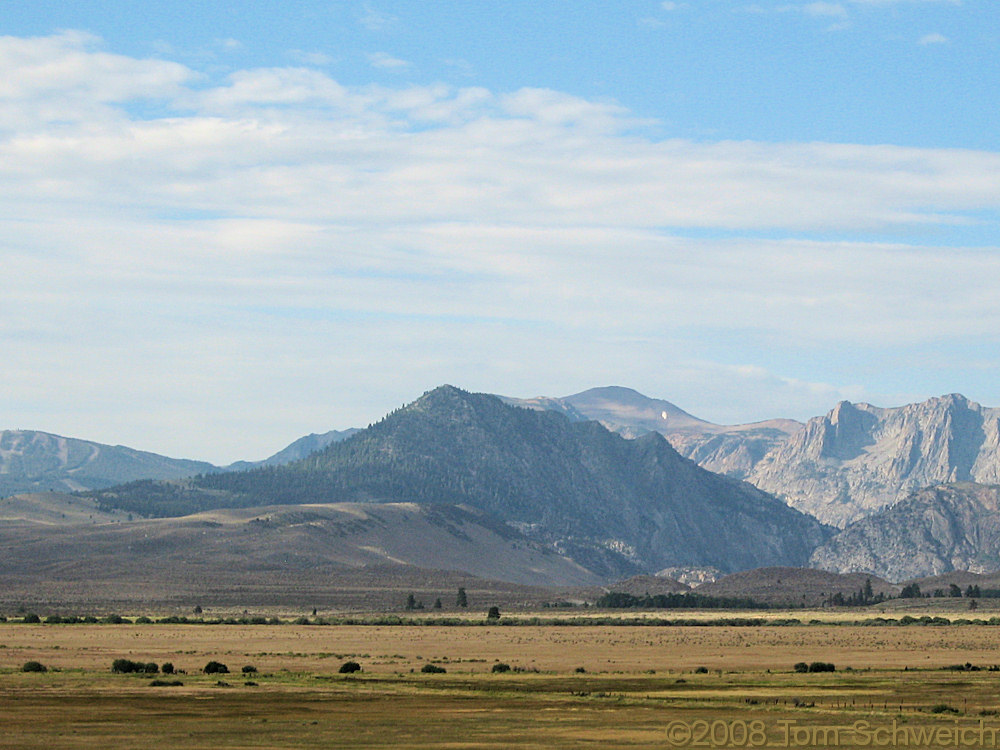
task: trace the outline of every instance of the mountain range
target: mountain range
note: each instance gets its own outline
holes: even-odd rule
[[[181,481],[143,481],[89,494],[102,506],[144,515],[173,516],[226,507],[335,502],[448,504],[475,507],[543,542],[603,577],[657,570],[672,565],[712,566],[725,572],[763,565],[804,565],[811,551],[829,536],[828,528],[746,483],[706,471],[680,456],[658,432],[629,441],[593,421],[573,422],[561,413],[516,408],[489,394],[472,394],[447,385],[433,390],[374,425],[299,462],[243,472],[207,474]]]
[[[957,393],[895,408],[883,408],[864,403],[839,402],[826,416],[814,417],[804,424],[780,419],[743,425],[719,426],[694,417],[666,401],[651,399],[625,387],[598,388],[563,398],[540,398],[512,401],[531,408],[556,409],[575,419],[593,419],[628,437],[655,431],[665,436],[681,454],[709,470],[747,481],[820,520],[841,527],[899,501],[917,489],[941,482],[1000,483],[1000,409],[983,407]]]
[[[784,418],[743,425],[716,425],[671,404],[622,387],[595,388],[568,397],[523,399],[474,394],[444,385],[366,429],[307,435],[265,460],[222,467],[22,429],[0,433],[0,495],[51,490],[87,492],[68,506],[52,494],[0,501],[0,522],[7,523],[47,506],[50,520],[122,523],[125,518],[173,517],[267,506],[365,504],[465,509],[491,529],[505,528],[521,537],[512,543],[539,546],[598,579],[665,569],[728,572],[769,565],[807,565],[838,572],[864,571],[893,581],[963,569],[985,571],[999,567],[995,499],[1000,475],[1000,409],[985,408],[957,394],[895,408],[841,402],[826,415],[800,423]],[[495,566],[478,572],[503,577]],[[427,556],[409,565],[433,564]]]

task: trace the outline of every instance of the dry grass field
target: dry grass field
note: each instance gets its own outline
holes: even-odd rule
[[[406,747],[453,748],[500,747],[532,748],[631,747],[876,746],[889,730],[967,732],[950,744],[939,736],[906,746],[993,747],[988,730],[1000,727],[1000,674],[984,668],[1000,661],[1000,627],[970,625],[889,627],[834,625],[766,627],[507,626],[379,626],[31,625],[0,623],[0,748],[183,747],[187,748]],[[173,664],[185,675],[112,675],[110,663],[117,658]],[[794,673],[791,666],[798,661],[836,663],[836,673]],[[212,659],[229,665],[230,675],[203,675],[200,669]],[[347,659],[359,661],[364,671],[352,676],[337,674]],[[33,659],[48,666],[47,673],[23,673],[20,666]],[[942,667],[969,662],[983,671],[946,671]],[[430,661],[448,670],[443,674],[424,674],[419,669]],[[511,665],[511,673],[491,673],[497,660]],[[153,686],[153,677],[182,686]],[[243,665],[254,665],[257,673],[241,675]],[[913,738],[899,733],[890,745]]]

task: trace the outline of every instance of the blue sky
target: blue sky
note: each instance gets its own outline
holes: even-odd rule
[[[844,398],[889,406],[954,391],[999,406],[1000,258],[1000,5],[986,0],[846,0],[839,2],[83,2],[8,2],[0,19],[0,263],[0,352],[5,362],[0,427],[38,429],[218,462],[264,457],[304,433],[365,424],[440,383],[518,396],[565,395],[596,385],[626,384],[717,422],[814,416]]]

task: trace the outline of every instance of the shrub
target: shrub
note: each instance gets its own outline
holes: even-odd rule
[[[169,686],[182,686],[183,682],[176,680],[169,681],[157,679],[153,679],[149,684],[154,687]]]
[[[174,669],[174,665],[170,662],[166,662],[161,665],[161,670],[163,674],[174,674],[175,670]]]
[[[809,670],[809,665],[804,662],[799,662],[794,665],[793,669],[797,673],[807,673]]]
[[[362,671],[361,665],[355,661],[346,661],[341,665],[339,669],[339,673],[344,674],[349,674],[357,672]]]
[[[155,674],[159,672],[159,668],[157,664],[153,662],[149,662],[142,665],[142,671],[147,674]]]
[[[434,664],[428,663],[423,665],[421,669],[421,673],[426,673],[441,674],[446,673],[447,670],[443,667]]]
[[[831,663],[819,662],[811,662],[808,667],[808,672],[835,672],[835,665]]]
[[[959,710],[947,704],[941,703],[940,704],[936,704],[930,709],[931,713],[945,713],[958,714],[961,712]]]
[[[574,672],[582,674],[582,673],[586,673],[586,669],[584,667],[580,666],[576,668],[575,668]]]
[[[153,620],[146,616],[141,616],[135,619],[135,624],[152,624]]]
[[[698,666],[694,671],[694,673],[699,674],[707,674],[709,671],[706,667],[702,666]]]
[[[509,665],[505,663],[499,662],[494,664],[493,665],[491,671],[494,673],[502,673],[509,672],[511,669]]]
[[[250,674],[257,673],[257,668],[252,665],[244,665],[241,670],[243,674]]]
[[[29,613],[24,615],[23,622],[27,624],[37,624],[41,622],[40,618],[37,614],[33,613]]]
[[[501,616],[498,606],[491,606],[488,611],[487,619],[495,620],[499,620]]]
[[[58,624],[62,623],[62,618],[57,615],[50,615],[43,621],[47,624]]]
[[[206,674],[225,674],[229,673],[228,667],[222,663],[214,660],[208,662],[202,671]]]
[[[145,669],[145,664],[127,659],[122,658],[113,660],[111,670],[114,673],[126,673],[143,672]]]
[[[37,661],[29,661],[24,663],[21,669],[22,672],[30,672],[43,673],[48,671],[46,666]]]

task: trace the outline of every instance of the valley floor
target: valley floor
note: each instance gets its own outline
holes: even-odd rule
[[[198,748],[297,747],[379,748],[578,747],[788,747],[875,746],[895,731],[893,746],[928,747],[994,747],[1000,745],[1000,673],[985,670],[1000,659],[1000,627],[976,625],[885,627],[828,624],[777,627],[331,626],[32,625],[0,623],[0,734],[4,748],[70,748],[158,746]],[[112,675],[111,662],[117,658],[173,664],[185,675]],[[795,662],[834,662],[835,673],[795,673]],[[211,659],[227,664],[231,674],[205,675],[200,670]],[[357,675],[337,674],[341,663],[355,659],[364,669]],[[48,673],[23,673],[20,665],[33,660],[47,665]],[[955,671],[942,668],[969,662],[983,671]],[[438,664],[446,673],[422,674],[426,663]],[[491,673],[497,661],[511,665],[510,673]],[[243,665],[253,665],[258,672],[241,675]],[[153,679],[184,684],[153,686]]]

